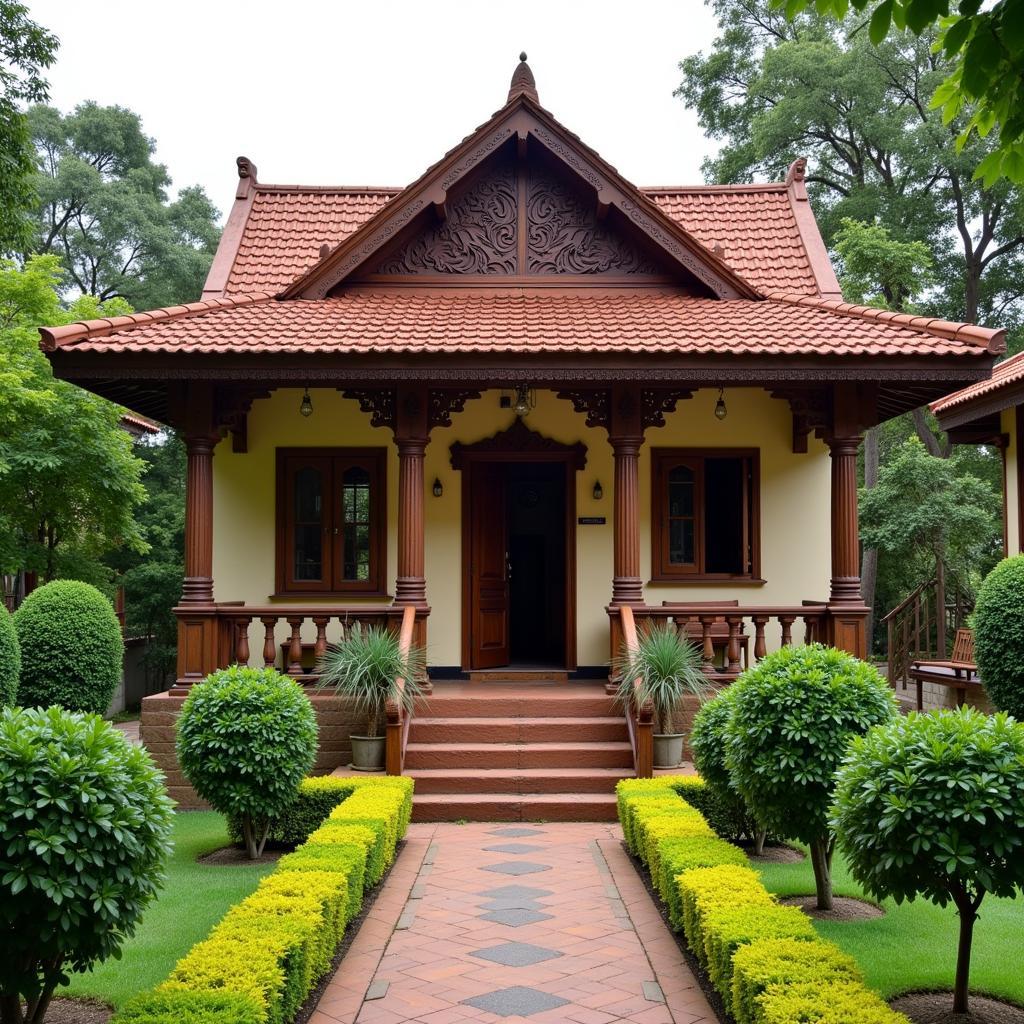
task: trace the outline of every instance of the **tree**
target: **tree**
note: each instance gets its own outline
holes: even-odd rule
[[[172,805],[149,755],[97,716],[72,713],[55,707],[44,709],[0,708],[0,805],[5,809],[0,834],[0,1013],[1,1024],[41,1024],[56,986],[68,982],[70,973],[85,970],[117,953],[164,881],[162,867],[170,849]]]
[[[835,773],[853,736],[865,734],[871,727],[890,721],[897,714],[895,698],[887,683],[872,666],[841,651],[817,644],[798,647],[788,646],[766,656],[732,683],[732,710],[726,730],[726,761],[732,783],[763,827],[778,835],[802,841],[810,846],[819,909],[832,910],[831,866],[834,843],[828,821]]]
[[[681,65],[686,77],[677,91],[697,113],[703,129],[724,143],[718,155],[704,164],[709,180],[742,181],[764,176],[778,180],[795,156],[809,159],[808,185],[827,245],[833,245],[844,218],[884,225],[896,241],[927,244],[935,269],[935,285],[925,304],[928,311],[952,320],[992,321],[1011,329],[1020,324],[1024,291],[1024,204],[1019,190],[1004,180],[987,189],[972,178],[972,169],[993,150],[992,140],[974,137],[961,152],[955,143],[960,120],[944,126],[940,112],[929,109],[929,97],[952,69],[949,60],[932,50],[935,34],[897,34],[874,47],[855,16],[838,23],[806,12],[789,21],[769,0],[711,0],[722,28],[711,52],[686,58]]]
[[[60,574],[62,557],[76,552],[88,554],[94,560],[115,545],[143,552],[147,548],[132,514],[146,496],[141,480],[143,465],[133,454],[131,440],[119,424],[120,411],[116,405],[55,378],[38,346],[37,324],[58,324],[101,315],[116,315],[129,310],[121,299],[103,303],[85,296],[64,310],[57,295],[62,275],[55,255],[32,257],[21,270],[9,263],[0,264],[0,386],[5,398],[0,404],[0,565],[4,571],[33,570],[47,581]]]
[[[47,84],[42,72],[53,63],[58,45],[57,38],[29,18],[27,6],[14,0],[0,0],[0,254],[7,255],[22,251],[33,235],[29,211],[34,201],[35,160],[28,122],[21,108],[21,103],[38,103],[47,99]]]
[[[979,589],[974,617],[975,656],[986,694],[996,707],[1013,715],[1024,722],[1024,555],[1002,560],[987,576]]]
[[[960,0],[956,15],[950,17],[950,0],[852,0],[853,9],[863,13],[871,42],[879,46],[893,28],[922,35],[940,26],[936,46],[954,63],[951,72],[931,96],[930,107],[941,108],[946,124],[959,116],[968,103],[974,108],[958,140],[963,146],[975,132],[982,137],[999,127],[1000,144],[978,167],[976,175],[990,185],[1002,175],[1024,185],[1024,93],[1019,86],[1024,77],[1024,13],[1018,0],[998,0],[984,5],[982,0]],[[817,11],[845,19],[851,0],[814,0]],[[794,15],[807,7],[811,0],[773,0],[774,6]]]
[[[961,920],[952,1012],[967,1015],[970,960],[974,925],[985,894],[1012,898],[1024,884],[1024,725],[1003,714],[988,717],[969,707],[900,717],[857,738],[838,772],[831,820],[854,877],[876,898],[892,897],[899,903],[921,896],[942,906],[954,903]]]
[[[139,116],[126,108],[86,102],[65,116],[53,107],[38,105],[27,112],[40,162],[36,182],[39,200],[34,246],[37,252],[59,254],[69,282],[82,293],[104,300],[122,296],[135,308],[154,308],[197,299],[218,242],[217,211],[199,186],[183,189],[176,200],[169,201],[167,191],[171,181],[165,166],[152,161],[156,143],[144,134]]]

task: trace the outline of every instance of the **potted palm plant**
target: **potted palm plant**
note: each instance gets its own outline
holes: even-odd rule
[[[640,685],[635,697],[641,704],[649,700],[653,707],[654,736],[654,767],[670,768],[679,765],[683,757],[684,734],[671,732],[674,714],[685,696],[692,695],[703,700],[710,691],[707,679],[701,669],[701,651],[670,623],[665,622],[640,629],[635,648],[623,647],[616,665],[620,680],[617,699],[624,704],[634,699],[634,681],[639,679]]]
[[[412,715],[416,700],[424,694],[420,682],[425,664],[424,651],[414,646],[403,652],[398,635],[386,628],[355,623],[340,642],[328,648],[319,662],[319,689],[332,689],[335,695],[351,699],[357,715],[363,716],[366,726],[364,734],[350,736],[352,747],[352,768],[363,771],[383,770],[385,763],[385,737],[380,728],[387,704],[392,700],[400,705],[404,715]],[[398,679],[404,680],[404,686],[398,686]]]

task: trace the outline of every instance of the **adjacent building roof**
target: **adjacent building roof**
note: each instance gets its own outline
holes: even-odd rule
[[[931,403],[930,408],[945,428],[959,426],[976,419],[1024,403],[1024,351],[994,365],[990,379],[978,382]]]

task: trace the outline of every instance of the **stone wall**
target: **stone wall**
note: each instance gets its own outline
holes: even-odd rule
[[[207,807],[196,795],[179,769],[175,752],[175,722],[185,698],[164,692],[144,698],[141,705],[140,735],[143,743],[166,778],[169,795],[184,809],[199,809]],[[315,710],[319,732],[319,750],[312,774],[328,774],[338,767],[349,763],[351,756],[350,734],[363,731],[365,723],[353,714],[350,701],[327,694],[310,694],[309,698]]]
[[[924,682],[922,693],[923,710],[927,711],[939,708],[955,708],[957,704],[957,691],[939,684]],[[968,704],[987,714],[992,714],[994,710],[982,686],[968,688],[966,698]],[[916,684],[910,681],[905,690],[900,682],[896,682],[895,691],[904,711],[916,710]]]

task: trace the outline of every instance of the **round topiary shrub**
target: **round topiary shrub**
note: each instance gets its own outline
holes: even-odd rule
[[[986,716],[970,708],[909,715],[874,729],[855,740],[838,772],[831,820],[854,877],[876,898],[890,897],[900,902],[921,896],[941,906],[954,902],[959,917],[959,940],[953,1012],[967,1015],[970,955],[974,924],[985,893],[1012,898],[1024,884],[1024,725],[1003,714]]]
[[[898,714],[896,700],[887,683],[872,666],[843,651],[817,644],[786,647],[767,656],[732,684],[733,709],[727,726],[726,757],[731,781],[763,827],[780,836],[809,844],[820,910],[832,910],[831,861],[834,843],[828,820],[835,773],[853,737],[864,734],[870,727],[891,721]]]
[[[1024,554],[1001,561],[989,574],[979,588],[974,615],[975,657],[981,679],[989,698],[997,708],[1024,720]]]
[[[21,664],[20,648],[13,620],[7,609],[0,604],[0,707],[16,703]]]
[[[15,613],[14,620],[21,652],[21,670],[17,702],[26,707],[44,707],[58,705],[68,710],[105,714],[123,672],[124,644],[119,624],[111,604],[93,585],[73,580],[57,580],[44,585],[30,594]]]
[[[177,723],[177,754],[182,770],[199,796],[222,814],[239,821],[249,856],[255,858],[261,854],[273,820],[294,802],[299,784],[314,764],[317,746],[317,725],[312,705],[299,685],[270,668],[256,669],[235,666],[213,673],[194,687],[184,702]]]
[[[162,866],[170,848],[172,812],[161,777],[145,750],[127,742],[120,732],[95,716],[50,709],[0,709],[0,1004],[6,1018],[20,1002],[22,1020],[39,1024],[55,987],[66,983],[71,972],[84,970],[116,953],[163,882]]]

